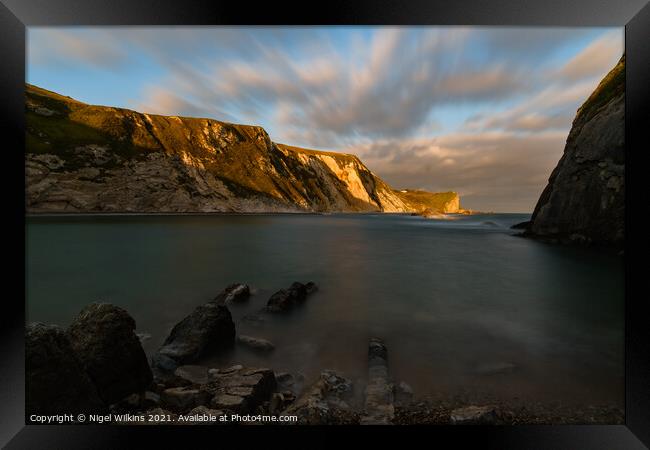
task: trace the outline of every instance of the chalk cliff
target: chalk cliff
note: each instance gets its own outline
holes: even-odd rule
[[[26,85],[26,207],[28,212],[356,212],[418,212],[427,209],[450,213],[457,212],[460,207],[458,195],[454,193],[433,194],[420,191],[396,191],[373,173],[354,155],[305,149],[274,143],[262,127],[231,124],[209,119],[153,115],[117,108],[89,105],[35,86]]]

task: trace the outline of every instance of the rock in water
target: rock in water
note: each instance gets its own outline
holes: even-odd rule
[[[297,305],[302,303],[306,300],[307,296],[317,290],[315,283],[311,282],[307,283],[306,285],[295,281],[288,289],[282,289],[271,296],[267,303],[267,311],[272,312],[282,312],[290,310]]]
[[[167,370],[171,365],[169,359],[173,360],[177,365],[190,364],[198,360],[202,356],[232,347],[235,339],[235,326],[230,313],[227,307],[211,302],[197,307],[191,314],[175,325],[158,352],[164,358],[157,356],[152,359],[155,364],[159,359],[164,362],[164,367],[157,365],[161,370]]]
[[[107,303],[94,303],[84,308],[67,329],[68,338],[75,353],[94,382],[102,399],[109,404],[116,402],[135,392],[143,392],[152,380],[152,373],[140,341],[135,333],[136,324],[133,318],[123,309]]]
[[[74,353],[64,330],[56,326],[39,323],[32,323],[27,326],[25,338],[26,404],[26,414],[32,414],[97,413],[107,412],[107,407],[99,396],[96,388]]]
[[[238,303],[243,302],[249,299],[250,295],[250,289],[248,285],[240,283],[234,283],[225,288],[225,289],[214,298],[213,302],[214,302],[220,305],[227,305],[233,303]]]
[[[265,339],[257,338],[245,335],[239,335],[237,338],[238,343],[258,352],[267,353],[273,351],[275,348],[274,344],[269,341]]]
[[[388,378],[387,349],[383,341],[377,338],[371,338],[369,344],[368,360],[369,370],[368,369],[369,376],[368,383],[366,390],[365,414],[361,419],[361,425],[391,424],[394,417],[394,400],[393,387]]]
[[[625,55],[604,79],[578,111],[567,139],[563,155],[550,177],[547,185],[539,199],[525,234],[546,239],[570,242],[613,244],[622,244],[624,238],[625,192],[625,163],[624,158],[625,118]]]

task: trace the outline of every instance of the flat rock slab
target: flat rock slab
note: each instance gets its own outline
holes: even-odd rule
[[[208,395],[210,408],[240,413],[251,412],[265,401],[269,400],[277,385],[274,372],[270,369],[264,368],[247,368],[240,366],[234,366],[228,369],[216,370],[212,368],[209,372],[209,382],[200,386],[200,390]]]
[[[209,380],[208,368],[203,366],[195,365],[184,365],[179,367],[174,371],[174,375],[179,378],[183,379],[193,384],[206,384]]]

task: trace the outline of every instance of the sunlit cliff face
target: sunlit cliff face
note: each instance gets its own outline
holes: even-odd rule
[[[623,29],[404,27],[227,28],[223,27],[103,28],[30,28],[28,38],[28,81],[89,103],[123,107],[164,115],[204,117],[265,127],[274,142],[354,154],[391,185],[438,191],[459,191],[466,207],[483,210],[531,211],[561,153],[576,110],[623,53]]]

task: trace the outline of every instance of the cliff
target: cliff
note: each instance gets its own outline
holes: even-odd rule
[[[568,242],[607,244],[621,244],[624,239],[624,200],[625,178],[624,144],[625,130],[624,114],[625,106],[625,55],[601,82],[597,88],[578,110],[566,143],[563,155],[550,177],[548,184],[541,195],[525,233],[526,235]]]
[[[305,149],[274,143],[262,127],[231,124],[209,119],[153,115],[117,108],[89,105],[35,86],[26,85],[26,206],[28,212],[364,212],[417,212],[427,209],[456,213],[460,203],[456,193],[434,194],[421,191],[396,191],[372,172],[354,155]],[[414,197],[409,192],[421,193]]]

